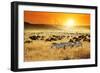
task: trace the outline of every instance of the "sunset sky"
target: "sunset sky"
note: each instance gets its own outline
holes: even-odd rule
[[[80,27],[84,26],[89,27],[90,25],[90,14],[86,14],[72,13],[65,13],[61,12],[63,13],[59,12],[55,13],[57,12],[40,12],[28,11],[24,11],[24,21],[32,24],[43,24],[55,26],[60,26],[58,25],[63,26],[80,26]]]

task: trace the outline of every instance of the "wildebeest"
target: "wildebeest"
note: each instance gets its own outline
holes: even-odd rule
[[[33,41],[30,40],[28,40],[23,43],[31,43]]]
[[[40,36],[40,39],[38,40],[44,40],[44,36]]]
[[[90,42],[90,38],[84,38],[83,41],[85,41]]]
[[[29,37],[31,40],[44,40],[44,36],[34,35]]]
[[[40,39],[40,36],[36,36],[35,35],[28,37],[32,40],[38,40],[39,37]]]
[[[62,36],[52,35],[52,37],[57,39],[58,40],[62,40],[65,36],[64,35]]]
[[[50,38],[48,38],[44,41],[57,41],[57,39],[52,37]]]

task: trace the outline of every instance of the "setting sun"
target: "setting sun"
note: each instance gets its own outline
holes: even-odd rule
[[[65,25],[69,27],[73,27],[75,24],[75,20],[73,19],[68,19]]]

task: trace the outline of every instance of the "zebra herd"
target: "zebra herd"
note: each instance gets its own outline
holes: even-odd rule
[[[89,42],[90,44],[90,35],[88,34],[83,35],[75,36],[70,39],[68,40],[70,41],[58,43],[52,43],[51,49],[52,48],[59,48],[57,49],[61,48],[66,49],[67,48],[78,47],[82,47],[82,42]],[[67,37],[69,37],[68,35]]]
[[[66,47],[69,48],[76,47],[80,47],[81,46],[82,48],[82,43],[78,41],[76,42],[69,42],[57,43],[52,43],[51,49],[52,48],[59,48],[57,49],[61,48],[66,49]]]

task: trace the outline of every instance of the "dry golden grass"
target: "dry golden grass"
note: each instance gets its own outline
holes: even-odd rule
[[[66,48],[67,49],[60,48],[58,49],[56,48],[57,49],[49,47],[51,46],[51,42],[41,41],[37,41],[39,40],[35,41],[37,40],[33,41],[31,42],[33,43],[25,43],[24,46],[25,47],[24,52],[24,61],[29,61],[27,62],[32,61],[37,61],[52,60],[63,60],[78,59],[85,59],[90,58],[90,43],[89,42],[85,42],[81,43],[84,45],[82,47],[78,47]]]

